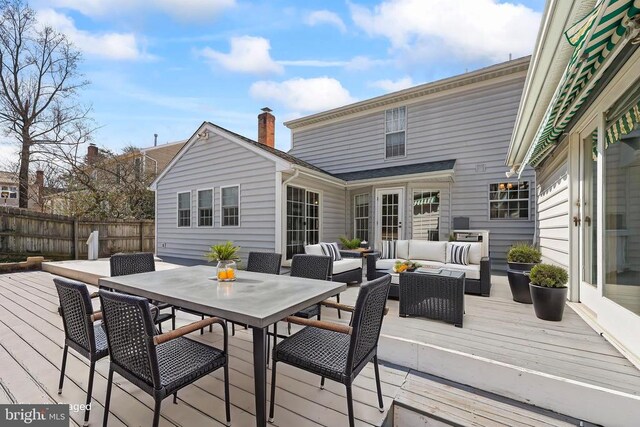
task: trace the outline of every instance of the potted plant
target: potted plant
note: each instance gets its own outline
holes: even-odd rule
[[[514,301],[524,303],[531,304],[532,302],[529,290],[529,281],[530,283],[529,273],[532,268],[541,262],[541,254],[539,249],[535,246],[525,242],[513,244],[510,249],[507,255],[507,260],[509,267],[507,271],[508,279]]]
[[[359,249],[361,244],[361,240],[357,238],[351,239],[346,238],[348,237],[340,237],[339,239],[341,243],[344,248],[350,250],[354,250]]]
[[[558,321],[562,320],[563,313],[567,295],[567,291],[568,273],[564,268],[549,264],[538,264],[530,271],[530,292],[535,312],[537,317],[543,320]]]
[[[217,279],[221,282],[235,281],[236,279],[237,262],[239,261],[237,254],[239,247],[234,246],[232,242],[228,241],[225,243],[211,246],[210,251],[205,255],[210,262],[217,262]]]

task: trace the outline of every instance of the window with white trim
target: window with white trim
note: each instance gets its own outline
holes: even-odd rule
[[[18,196],[18,188],[15,186],[2,186],[0,190],[0,197],[7,199],[16,199]]]
[[[412,238],[415,239],[435,241],[439,241],[440,205],[440,191],[414,191],[413,196]]]
[[[385,158],[404,157],[406,152],[406,107],[400,107],[386,110],[385,115]]]
[[[212,188],[207,190],[199,190],[197,194],[198,196],[198,227],[209,227],[213,226],[213,192]]]
[[[229,187],[221,187],[221,226],[239,226],[239,186],[231,186]]]
[[[177,227],[191,227],[191,192],[183,192],[177,194]]]
[[[358,238],[362,241],[369,241],[369,196],[368,192],[363,194],[354,195],[354,238]]]
[[[520,182],[507,182],[493,183],[489,185],[489,196],[490,220],[529,220],[530,189],[528,180]]]

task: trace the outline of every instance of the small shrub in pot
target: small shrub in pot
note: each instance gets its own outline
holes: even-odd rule
[[[521,269],[516,267],[522,266],[523,264],[532,266],[541,262],[541,252],[536,246],[525,242],[513,244],[507,253],[507,261],[511,269]],[[531,270],[528,267],[525,271]]]
[[[528,272],[537,264],[541,262],[541,251],[535,246],[526,242],[513,244],[508,252],[507,257],[509,268],[507,272],[510,287],[514,301],[528,304],[532,304],[529,287],[529,279]]]
[[[558,321],[562,320],[568,289],[566,285],[568,281],[568,273],[564,268],[549,264],[538,264],[530,271],[530,287],[531,297],[536,315],[539,319],[554,321]]]

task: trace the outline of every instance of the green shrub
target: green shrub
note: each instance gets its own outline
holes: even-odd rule
[[[531,283],[535,285],[546,287],[554,287],[561,288],[566,287],[568,280],[568,273],[564,268],[549,264],[538,264],[532,268],[530,275]]]
[[[507,261],[517,263],[541,263],[541,253],[539,249],[535,246],[531,244],[524,242],[520,242],[522,243],[517,243],[511,246],[507,255]]]
[[[228,242],[211,246],[210,251],[207,253],[205,255],[210,262],[223,261],[227,261],[231,260],[238,261],[239,259],[237,253],[240,248],[233,245],[232,241],[228,241]]]
[[[341,243],[345,249],[356,249],[360,247],[361,241],[361,240],[357,238],[351,239],[346,238],[348,237],[340,237],[339,239]]]

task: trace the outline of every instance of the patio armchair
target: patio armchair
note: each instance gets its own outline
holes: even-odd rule
[[[65,340],[59,381],[58,394],[62,394],[68,352],[69,346],[82,356],[88,359],[90,363],[86,402],[87,405],[91,404],[95,365],[97,361],[108,355],[108,350],[106,336],[102,326],[94,323],[102,318],[101,312],[94,313],[89,293],[85,284],[67,279],[61,278],[52,279],[56,287],[60,302],[59,310],[62,317],[65,336]],[[84,426],[88,425],[90,410],[87,406],[84,418]]]
[[[107,426],[114,371],[116,372],[154,398],[154,410],[153,427],[158,427],[162,400],[172,394],[176,404],[178,391],[220,368],[224,368],[225,408],[227,425],[230,425],[229,376],[228,369],[228,338],[226,324],[223,320],[214,317],[205,319],[162,334],[156,335],[147,299],[129,295],[101,290],[100,297],[103,310],[103,319],[109,351],[111,357],[104,411],[103,426]],[[184,335],[218,323],[222,327],[224,339],[223,350],[184,337]]]
[[[115,254],[110,257],[110,276],[114,277],[155,271],[155,258],[153,253],[119,253]],[[162,332],[162,323],[169,320],[172,320],[172,329],[175,329],[175,308],[169,304],[158,301],[150,300],[151,304],[157,307],[158,311],[154,322],[157,326],[160,332]],[[164,309],[171,309],[171,313],[160,313]]]
[[[344,384],[346,388],[349,423],[350,427],[354,426],[352,387],[353,381],[370,360],[374,363],[379,408],[381,412],[384,410],[377,357],[377,346],[389,290],[391,277],[386,275],[361,286],[353,312],[350,325],[339,324],[323,321],[293,317],[286,318],[291,322],[307,326],[293,335],[284,339],[273,348],[273,356],[270,409],[269,415],[270,421],[274,419],[277,362],[282,362],[321,376],[321,389],[324,383],[324,377]]]

